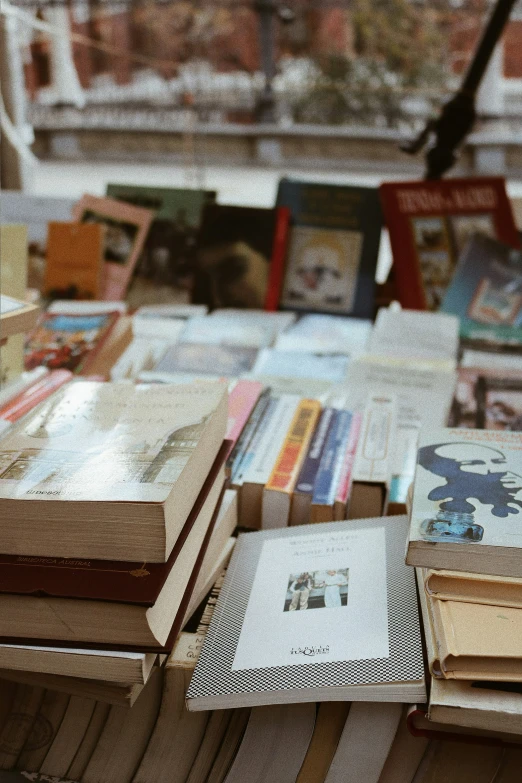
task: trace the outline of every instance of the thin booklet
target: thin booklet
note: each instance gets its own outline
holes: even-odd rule
[[[187,706],[190,711],[306,701],[424,701],[426,697],[420,630],[413,570],[403,564],[408,522],[406,515],[263,531],[240,535],[187,696]]]

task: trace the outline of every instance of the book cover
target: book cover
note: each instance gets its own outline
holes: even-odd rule
[[[227,461],[227,472],[231,480],[231,484],[236,484],[236,478],[242,462],[248,450],[258,428],[264,417],[270,401],[270,390],[266,388],[261,393],[258,400],[247,421]]]
[[[425,430],[420,435],[414,486],[410,536],[406,561],[413,565],[461,571],[514,576],[520,573],[522,543],[522,433],[503,431],[456,429]]]
[[[84,195],[75,206],[73,216],[75,220],[81,223],[94,223],[104,225],[105,233],[103,256],[104,266],[102,277],[101,296],[103,300],[123,299],[140,255],[154,215],[151,211],[108,198]]]
[[[96,299],[100,296],[102,279],[104,242],[104,227],[97,223],[80,224],[76,222],[50,222],[48,230],[46,262],[43,291],[45,295],[52,298],[77,299],[83,300]]]
[[[153,211],[154,215],[136,270],[136,275],[152,280],[155,285],[179,285],[188,283],[194,271],[198,231],[204,206],[215,201],[217,192],[197,189],[162,187],[109,183],[105,194],[110,198]]]
[[[228,402],[228,419],[226,439],[230,441],[233,447],[237,442],[253,411],[258,401],[263,390],[263,385],[257,381],[239,380],[230,392]]]
[[[109,336],[120,316],[118,312],[105,312],[97,314],[86,315],[42,314],[37,326],[27,337],[25,345],[25,369],[29,370],[39,366],[45,366],[51,369],[65,369],[78,373],[85,372],[93,362],[96,356]]]
[[[155,367],[153,371],[163,373],[179,373],[198,374],[202,376],[213,376],[236,377],[250,370],[255,362],[258,351],[254,347],[221,344],[217,345],[208,345],[201,343],[193,343],[183,342],[170,347],[159,363]]]
[[[196,274],[193,295],[193,303],[208,305],[210,309],[230,307],[237,308],[265,308],[276,309],[275,304],[279,298],[279,290],[285,255],[289,213],[287,209],[231,206],[209,204],[204,207],[198,243]]]
[[[296,495],[313,493],[316,477],[320,467],[322,456],[329,440],[329,435],[336,418],[337,411],[329,406],[322,411],[307,453],[297,480],[295,490]]]
[[[60,369],[47,372],[43,377],[38,379],[32,384],[26,388],[5,404],[0,406],[0,420],[13,424],[60,388],[64,384],[69,382],[73,378],[72,373],[68,370]]]
[[[474,234],[460,257],[453,279],[446,292],[441,308],[444,312],[456,315],[460,320],[460,337],[466,340],[519,345],[522,341],[522,255],[520,251],[487,237]]]
[[[338,354],[349,355],[352,359],[365,353],[373,325],[369,319],[343,317],[338,315],[308,314],[303,316],[276,339],[275,348],[282,351],[286,351],[333,355]]]
[[[260,351],[252,370],[253,375],[276,376],[295,378],[310,378],[340,383],[345,380],[350,358],[341,355],[329,356],[323,356],[310,353],[286,351],[273,348],[264,348]]]
[[[489,367],[460,367],[457,372],[457,383],[448,423],[450,427],[507,431],[522,431],[522,370],[497,369]]]
[[[353,473],[358,443],[361,431],[362,423],[362,415],[355,412],[352,416],[351,424],[348,438],[336,488],[335,503],[339,510],[346,509],[351,489],[353,478]]]
[[[407,517],[329,523],[316,527],[304,526],[240,535],[187,695],[188,710],[289,702],[342,700],[403,701],[406,693],[419,693],[421,702],[425,697],[421,640],[413,570],[405,567],[403,551],[407,530]],[[304,597],[294,601],[294,592],[304,593]]]
[[[403,306],[410,309],[437,309],[453,276],[459,256],[472,234],[476,233],[499,240],[515,248],[520,244],[503,177],[480,177],[442,180],[383,183],[380,190],[385,221],[388,228],[393,255],[395,280],[399,299]]]
[[[304,182],[283,178],[279,184],[276,204],[290,208],[291,214],[291,229],[281,301],[281,306],[297,310],[347,315],[368,318],[373,317],[375,277],[382,221],[378,190],[370,188]]]

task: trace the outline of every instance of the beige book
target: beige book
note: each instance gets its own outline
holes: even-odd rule
[[[94,700],[82,697],[71,696],[68,706],[57,733],[40,768],[40,772],[51,775],[64,776],[83,740],[93,715],[96,704]]]
[[[13,768],[30,734],[44,697],[44,689],[27,685],[19,684],[16,689],[10,711],[4,724],[0,731],[0,770],[8,770]]]
[[[221,746],[210,771],[206,783],[223,783],[236,755],[246,730],[250,716],[251,710],[247,708],[232,709],[232,715]]]
[[[502,577],[464,572],[448,571],[443,570],[437,571],[429,569],[425,571],[424,587],[428,595],[435,600],[459,601],[522,609],[522,579],[513,577]]]
[[[401,704],[358,702],[352,705],[325,783],[377,783],[382,771],[394,739],[401,716]]]
[[[251,783],[294,783],[305,758],[314,728],[316,713],[316,707],[314,703],[274,705],[256,707],[252,709],[247,727],[237,754],[225,779],[226,783],[243,783],[247,780]]]
[[[26,741],[23,749],[17,760],[17,768],[31,772],[37,772],[41,767],[58,731],[67,709],[69,702],[69,694],[48,690],[44,696],[31,731]]]
[[[499,683],[499,688],[474,687],[473,682],[453,680],[444,680],[433,678],[431,683],[428,716],[430,721],[448,725],[447,731],[461,727],[470,730],[469,734],[475,731],[495,731],[513,735],[513,741],[522,733],[522,699],[519,693],[503,689],[503,683]]]
[[[3,294],[12,297],[23,300],[26,294],[28,269],[27,226],[22,224],[2,224],[0,228],[0,255],[1,277],[1,289]]]
[[[221,746],[225,739],[234,711],[230,710],[216,710],[211,712],[201,744],[193,763],[188,777],[185,783],[206,783]]]
[[[14,335],[27,332],[34,328],[40,311],[38,307],[7,295],[0,294],[0,341]]]
[[[120,707],[112,706],[103,730],[90,760],[82,776],[82,783],[127,783],[132,780],[149,743],[157,719],[162,697],[162,670],[157,669],[151,677],[138,701],[130,710]]]
[[[97,702],[92,713],[89,723],[79,744],[67,772],[67,777],[72,780],[76,781],[80,781],[94,751],[108,718],[110,711],[110,705],[103,702]]]
[[[66,385],[13,428],[3,439],[0,487],[0,532],[3,553],[28,556],[127,560],[153,563],[167,560],[208,475],[224,439],[228,418],[227,392],[220,383],[177,385],[140,385],[86,382]],[[28,459],[19,465],[18,456],[22,450]],[[42,473],[42,457],[45,453],[45,469]]]
[[[424,589],[424,578],[425,570],[420,568],[415,568],[416,577],[423,628],[424,628],[424,637],[426,645],[426,653],[429,670],[433,677],[441,677],[440,661],[436,643],[436,638],[434,628],[434,623],[430,608],[430,603]]]
[[[501,766],[505,750],[500,747],[491,747],[486,745],[470,744],[459,742],[437,740],[432,743],[415,776],[413,783],[497,783],[497,773]]]
[[[333,759],[346,722],[350,707],[350,702],[324,702],[318,705],[314,731],[304,760],[295,783],[322,783],[325,779]]]
[[[451,601],[434,601],[428,597],[428,602],[433,618],[442,676],[449,679],[505,681],[522,682],[522,610],[511,608]]]
[[[406,722],[407,708],[404,708],[392,745],[377,783],[412,783],[424,755],[429,744],[429,740],[424,737],[411,735]]]

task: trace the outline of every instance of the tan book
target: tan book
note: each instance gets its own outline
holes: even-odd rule
[[[214,761],[207,779],[205,783],[223,783],[233,762],[246,730],[247,725],[249,721],[251,710],[246,708],[232,709],[232,715],[225,734],[222,744]]]
[[[96,706],[96,702],[88,698],[77,696],[70,696],[67,709],[51,746],[40,768],[41,773],[58,776],[65,776],[69,767],[82,743],[91,722]]]
[[[80,741],[76,746],[76,751],[73,759],[68,768],[67,774],[68,778],[74,781],[80,781],[94,751],[108,718],[110,711],[110,705],[103,702],[97,702],[94,707],[88,724],[83,736]]]
[[[433,678],[431,682],[428,716],[430,721],[448,725],[448,730],[460,727],[468,729],[470,734],[476,731],[494,731],[512,734],[515,741],[522,733],[522,698],[520,692],[511,692],[505,683],[499,683],[498,689],[483,682],[484,687],[477,687],[471,681],[444,680]]]
[[[53,298],[84,299],[98,299],[101,291],[105,234],[105,227],[99,223],[57,222],[52,221],[48,226],[46,262],[43,291],[45,295]]]
[[[11,336],[28,332],[36,325],[39,313],[39,309],[36,305],[30,304],[6,295],[0,294],[0,342]]]
[[[1,283],[2,294],[24,300],[26,292],[28,268],[27,233],[27,226],[22,224],[2,224],[0,228],[0,249]]]
[[[484,680],[522,682],[522,610],[511,608],[451,601],[434,601],[428,597],[428,604],[431,610],[441,668],[441,673],[444,678],[463,680]]]
[[[405,707],[391,747],[379,778],[378,783],[412,783],[424,755],[429,744],[429,740],[421,736],[413,736],[407,727],[406,716],[407,708]]]
[[[221,746],[225,739],[233,715],[235,711],[231,710],[214,710],[210,715],[202,742],[193,763],[188,777],[185,783],[206,783]]]
[[[443,570],[437,571],[429,569],[425,571],[424,587],[428,595],[435,600],[459,601],[509,607],[522,609],[522,579],[513,577],[501,577],[464,572],[448,571]]]
[[[322,783],[325,779],[335,754],[342,732],[344,728],[350,707],[350,702],[323,702],[317,706],[317,714],[313,734],[302,766],[295,783]]]
[[[166,562],[208,475],[223,441],[227,424],[227,392],[220,383],[177,385],[140,385],[85,382],[66,385],[13,428],[2,441],[0,489],[0,534],[4,553],[13,555],[135,561],[158,563]],[[22,464],[18,457],[21,451],[28,455]],[[47,468],[42,474],[41,460],[44,455]]]
[[[17,767],[23,770],[36,773],[41,767],[58,731],[67,710],[70,695],[52,690],[46,691],[38,712],[31,732],[27,739],[23,749],[17,760]]]

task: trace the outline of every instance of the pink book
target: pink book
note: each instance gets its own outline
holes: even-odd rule
[[[246,380],[239,380],[229,394],[229,403],[228,424],[225,438],[232,442],[231,449],[235,445],[253,410],[260,396],[264,386],[261,382]]]
[[[360,434],[362,422],[362,415],[354,412],[351,423],[349,437],[341,471],[335,500],[334,513],[335,520],[342,520],[346,518],[346,508],[352,484],[352,476],[358,442]]]
[[[135,267],[137,263],[154,216],[154,212],[109,198],[84,195],[75,206],[73,212],[74,219],[82,223],[97,223],[103,225],[105,230],[103,258],[104,262],[101,289],[101,298],[106,301],[120,300],[124,298]]]
[[[66,369],[58,369],[50,372],[23,391],[13,399],[0,408],[0,419],[13,424],[44,400],[64,384],[70,381],[73,376],[72,372]]]

